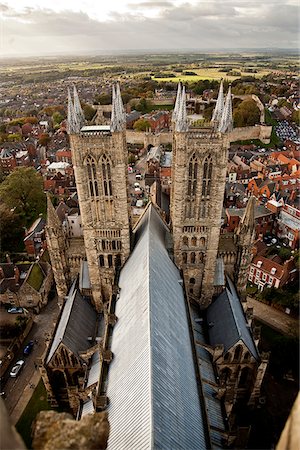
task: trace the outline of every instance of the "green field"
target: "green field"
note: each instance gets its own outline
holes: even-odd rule
[[[253,76],[257,78],[261,78],[261,77],[270,73],[272,71],[261,70],[256,73],[245,72],[241,71],[241,75],[237,76],[230,76],[226,75],[226,72],[221,72],[214,68],[204,68],[197,70],[192,69],[193,72],[197,73],[197,75],[179,75],[175,77],[157,78],[153,77],[151,78],[157,81],[170,82],[178,83],[179,81],[186,82],[190,81],[191,82],[196,82],[200,80],[206,80],[204,79],[215,80],[219,80],[222,78],[229,80],[227,81],[232,81],[243,76]]]

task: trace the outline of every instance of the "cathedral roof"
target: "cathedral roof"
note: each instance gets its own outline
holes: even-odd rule
[[[136,243],[132,253],[121,271],[119,282],[120,292],[115,311],[118,320],[114,328],[111,350],[115,356],[109,367],[107,395],[109,399],[108,415],[111,429],[107,449],[134,448],[159,448],[164,449],[177,448],[192,449],[207,448],[207,436],[208,430],[205,419],[205,412],[201,407],[192,349],[186,305],[180,273],[169,257],[165,244],[165,235],[168,231],[154,206],[150,204],[135,230]]]
[[[62,311],[60,319],[45,363],[48,364],[55,353],[59,345],[62,343],[74,354],[78,356],[80,352],[87,350],[91,345],[90,337],[94,338],[96,330],[97,314],[93,308],[81,295],[76,285],[76,280],[75,280],[70,290]]]
[[[227,285],[225,289],[213,303],[207,308],[207,320],[211,325],[209,328],[209,336],[210,344],[214,346],[223,344],[225,353],[240,341],[243,341],[254,358],[258,360],[259,356],[250,330],[247,323],[241,303],[233,283],[228,276],[227,279]]]

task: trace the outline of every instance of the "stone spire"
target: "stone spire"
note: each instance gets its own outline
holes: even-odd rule
[[[80,123],[76,114],[75,113],[74,105],[71,96],[70,90],[68,87],[68,105],[67,124],[68,133],[70,134],[75,133],[79,133],[80,129]]]
[[[53,205],[49,193],[47,193],[47,226],[49,227],[61,229],[61,223]]]
[[[120,89],[118,82],[116,85],[113,85],[112,90],[112,104],[111,127],[111,131],[114,132],[122,131],[125,129],[126,119],[125,113],[122,101]]]
[[[214,128],[218,128],[219,125],[221,120],[224,107],[224,103],[223,84],[223,80],[222,78],[220,85],[217,101],[214,109],[211,121]]]
[[[232,107],[231,90],[231,86],[230,84],[226,98],[224,107],[220,123],[218,130],[219,131],[223,133],[232,131],[233,126]]]
[[[182,89],[179,103],[178,110],[176,117],[175,126],[175,131],[180,132],[184,132],[188,131],[187,113],[186,108],[186,99],[185,86],[183,86]]]
[[[84,123],[85,119],[85,117],[82,109],[81,106],[77,90],[75,84],[73,87],[74,106],[74,111],[79,123],[82,125]]]
[[[247,205],[242,218],[240,222],[237,230],[237,234],[239,234],[249,232],[252,234],[255,228],[255,212],[256,198],[253,196],[251,196],[248,201]]]
[[[180,81],[178,84],[177,94],[174,108],[172,116],[172,121],[175,122],[177,122],[176,121],[178,114],[179,105],[181,100],[182,90],[182,84]]]

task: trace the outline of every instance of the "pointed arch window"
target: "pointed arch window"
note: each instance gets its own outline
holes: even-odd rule
[[[98,197],[99,194],[97,177],[96,164],[96,163],[93,157],[89,156],[86,159],[86,163],[88,179],[89,195],[92,197]]]
[[[109,197],[113,196],[112,191],[111,168],[111,162],[109,158],[105,155],[104,155],[101,160],[102,176],[103,190],[104,196]]]
[[[208,202],[210,198],[211,188],[212,168],[213,166],[211,154],[205,158],[205,159],[203,163],[202,184],[201,201],[200,213],[200,217],[207,217],[208,215]]]
[[[194,217],[195,214],[196,202],[197,183],[198,169],[199,164],[198,163],[198,159],[195,153],[194,152],[189,161],[188,168],[188,175],[187,198],[187,203],[188,201],[187,210],[187,216],[190,217]]]
[[[212,167],[212,158],[213,157],[209,156],[205,158],[203,166],[203,170],[202,187],[202,198],[209,198],[210,194],[211,187]]]

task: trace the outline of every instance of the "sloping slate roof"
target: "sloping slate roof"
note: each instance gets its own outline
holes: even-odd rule
[[[209,338],[211,346],[224,344],[224,352],[226,352],[241,340],[243,341],[254,358],[259,359],[259,356],[246,320],[241,303],[234,286],[229,277],[227,277],[227,285],[225,289],[215,301],[211,304],[207,310],[207,321],[212,325],[209,329]]]
[[[82,261],[81,264],[80,268],[79,285],[80,290],[83,289],[91,289],[91,284],[89,274],[88,264],[87,261]]]
[[[222,408],[220,399],[215,398],[215,394],[217,390],[213,386],[217,387],[216,378],[211,357],[207,350],[200,345],[202,344],[206,344],[205,332],[204,331],[203,320],[199,314],[198,308],[193,305],[191,307],[191,315],[194,338],[197,343],[196,346],[196,350],[204,397],[204,401],[206,408],[208,421],[210,427],[214,427],[214,429],[210,429],[210,436],[213,449],[222,448],[223,435],[226,430]]]
[[[109,422],[111,427],[108,445],[108,450],[129,449],[190,449],[206,448],[205,429],[202,412],[200,405],[183,291],[179,283],[180,275],[178,270],[170,259],[164,244],[165,227],[154,207],[150,205],[136,228],[136,246],[121,272],[119,282],[120,296],[116,304],[116,313],[118,320],[114,328],[111,351],[115,354],[108,373]]]
[[[46,364],[48,364],[61,342],[73,353],[78,356],[79,352],[87,350],[91,346],[91,342],[87,340],[89,336],[95,337],[97,315],[93,308],[81,295],[76,286],[76,280],[75,280],[70,290],[62,312],[58,326],[51,346],[47,357]]]

